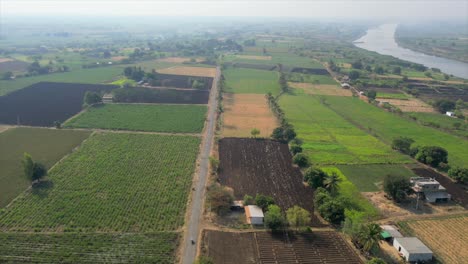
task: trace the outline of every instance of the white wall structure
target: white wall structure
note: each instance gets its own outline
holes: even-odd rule
[[[431,260],[433,256],[433,252],[416,237],[404,237],[400,238],[394,238],[393,245],[399,252],[399,254],[403,256],[408,262],[425,261]]]

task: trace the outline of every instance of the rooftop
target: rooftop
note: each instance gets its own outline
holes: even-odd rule
[[[404,237],[400,238],[395,238],[396,241],[405,249],[410,253],[433,253],[428,247],[421,242],[418,238],[414,237]]]
[[[253,217],[262,217],[263,219],[264,215],[263,212],[261,208],[255,205],[249,205],[245,207],[246,213],[248,216]]]

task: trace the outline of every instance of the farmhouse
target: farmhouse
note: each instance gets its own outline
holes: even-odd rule
[[[394,247],[398,250],[400,255],[405,258],[405,260],[409,262],[430,261],[433,256],[433,252],[416,237],[402,237],[400,238],[395,238],[393,244]]]
[[[442,201],[447,201],[451,199],[451,195],[447,193],[446,188],[442,186],[439,182],[434,179],[430,178],[418,177],[411,177],[410,181],[412,185],[412,189],[419,194],[423,194],[426,200],[431,203],[434,203]]]
[[[262,209],[255,205],[249,205],[245,207],[245,211],[247,222],[253,225],[263,225],[263,221],[264,215]]]
[[[351,86],[347,83],[342,83],[341,86],[343,89],[349,89]]]
[[[447,110],[446,115],[450,117],[455,117],[455,113],[450,111],[448,111]]]

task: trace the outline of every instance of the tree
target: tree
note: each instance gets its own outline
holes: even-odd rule
[[[304,181],[306,181],[312,188],[316,188],[323,187],[324,185],[325,180],[327,176],[327,175],[323,170],[316,168],[310,167],[312,168],[307,169],[304,175]]]
[[[297,165],[302,168],[305,167],[307,167],[309,165],[309,161],[306,155],[302,153],[297,153],[293,158],[293,163]]]
[[[212,156],[210,156],[209,159],[210,165],[213,171],[217,172],[219,168],[219,165],[220,161],[214,157]]]
[[[366,262],[366,264],[388,264],[385,261],[379,258],[372,258],[372,259]]]
[[[359,234],[359,242],[362,246],[364,251],[369,253],[370,251],[376,247],[378,247],[378,244],[380,239],[380,235],[382,231],[382,229],[378,224],[374,223],[369,223],[371,224],[364,225],[360,233]]]
[[[394,67],[392,71],[393,74],[400,75],[401,73],[401,67],[397,67],[399,66],[395,67]]]
[[[25,177],[30,180],[33,181],[34,165],[33,159],[32,159],[31,155],[25,152],[23,155],[22,164]]]
[[[10,71],[6,72],[2,75],[2,80],[9,80],[13,77],[13,73]]]
[[[444,80],[449,80],[450,76],[448,74],[444,74]]]
[[[61,127],[61,122],[59,121],[54,121],[53,124],[56,129],[60,129]]]
[[[327,190],[322,187],[318,187],[314,193],[314,206],[317,208],[321,206],[323,204],[331,200],[332,200],[332,198]]]
[[[304,227],[310,224],[310,213],[306,210],[298,206],[294,206],[290,208],[289,208],[286,213],[288,223],[292,226],[296,228],[297,231],[300,227]]]
[[[377,92],[374,90],[370,90],[366,92],[366,96],[371,99],[375,100],[376,96],[377,96]]]
[[[345,216],[344,213],[345,209],[343,203],[340,201],[335,199],[331,199],[327,201],[326,201],[321,205],[317,208],[321,216],[326,220],[331,223],[335,224],[339,224],[343,221]]]
[[[391,175],[389,174],[384,177],[383,182],[383,188],[386,194],[388,195],[397,202],[401,201],[406,197],[407,193],[410,189],[411,185],[409,179],[402,175]]]
[[[351,67],[357,69],[361,69],[363,68],[363,64],[362,64],[361,60],[357,60],[357,61],[352,62],[351,66],[353,66]]]
[[[250,133],[251,133],[252,137],[255,138],[260,134],[260,130],[259,130],[255,128],[253,128]]]
[[[228,212],[233,201],[233,197],[230,192],[226,188],[221,186],[217,184],[212,184],[208,189],[208,200],[212,210],[218,214],[218,215],[222,215]]]
[[[440,113],[444,113],[444,114],[448,111],[455,109],[456,105],[456,103],[452,101],[445,99],[439,99],[434,102],[433,105]]]
[[[251,205],[253,205],[255,202],[254,198],[251,196],[246,194],[245,196],[244,194],[243,202],[244,206]]]
[[[440,163],[447,163],[448,153],[444,148],[436,146],[422,146],[424,147],[420,147],[418,152],[415,157],[417,160],[421,162],[429,165],[433,167],[438,167]]]
[[[292,127],[289,127],[285,128],[283,132],[283,136],[284,140],[288,142],[295,138],[297,134],[296,133]]]
[[[271,229],[272,231],[276,231],[277,230],[283,226],[285,221],[283,215],[282,215],[280,207],[276,205],[268,205],[268,210],[265,214],[264,220],[267,227]]]
[[[383,67],[379,66],[377,66],[374,71],[376,74],[384,74],[384,70]]]
[[[358,71],[354,70],[353,70],[349,73],[349,77],[351,80],[355,80],[359,78],[360,77],[360,73]]]
[[[275,204],[275,202],[273,198],[272,197],[260,194],[257,194],[255,198],[255,202],[257,206],[258,206],[264,210],[264,211],[269,209],[267,208],[271,205]]]
[[[100,103],[102,103],[102,98],[99,93],[95,92],[86,91],[84,98],[84,105],[89,106]]]
[[[468,183],[468,168],[465,168],[456,167],[449,169],[448,173],[449,177],[450,177],[456,181],[462,183]]]
[[[410,154],[410,150],[411,146],[414,142],[414,140],[410,138],[406,137],[399,137],[392,140],[392,149],[398,150],[399,151],[405,154]]]
[[[33,166],[33,169],[32,180],[35,181],[39,180],[46,175],[47,175],[47,168],[41,163],[35,162]]]
[[[329,191],[332,195],[336,195],[338,192],[339,188],[339,184],[342,180],[341,179],[336,172],[332,172],[331,174],[326,176],[324,183],[325,189]]]
[[[283,127],[278,127],[274,129],[271,136],[273,139],[281,141],[283,140],[283,135],[284,131]]]
[[[301,153],[303,150],[301,146],[300,145],[292,144],[294,145],[290,145],[290,150],[293,155],[298,154],[296,153]]]

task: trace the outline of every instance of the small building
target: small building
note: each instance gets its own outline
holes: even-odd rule
[[[433,203],[451,200],[451,195],[447,193],[446,188],[442,186],[439,182],[434,179],[430,178],[420,177],[411,177],[410,182],[414,191],[418,194],[423,194],[427,202]]]
[[[244,206],[245,210],[246,218],[248,223],[254,225],[263,225],[264,214],[261,208],[255,205],[249,205],[245,207]]]
[[[417,262],[428,261],[432,260],[433,256],[433,252],[416,237],[403,237],[399,238],[394,238],[393,246],[397,249],[399,253],[406,261],[411,262]]]
[[[392,225],[381,225],[382,230],[381,235],[383,239],[393,244],[394,239],[403,237],[403,235],[398,231],[397,227],[396,227]]]
[[[242,200],[236,200],[232,202],[231,206],[231,210],[240,210],[244,209],[244,204]]]
[[[351,85],[350,87],[350,84],[346,83],[342,83],[341,86],[343,89],[350,89]]]
[[[104,94],[104,96],[102,98],[102,102],[105,103],[112,103],[113,101],[113,95],[110,93],[106,93],[108,94]]]
[[[450,117],[455,117],[455,113],[450,111],[448,111],[447,110],[446,115]]]

